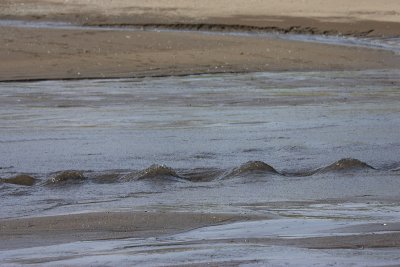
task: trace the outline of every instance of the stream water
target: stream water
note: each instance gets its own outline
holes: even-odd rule
[[[0,175],[4,180],[0,184],[1,218],[36,216],[110,210],[163,210],[217,212],[275,213],[280,216],[314,216],[322,218],[317,225],[331,225],[330,217],[337,218],[344,224],[398,220],[400,149],[400,108],[399,71],[395,70],[344,72],[300,72],[211,75],[142,79],[59,81],[24,83],[1,83],[0,88]],[[173,252],[170,246],[182,237],[177,236],[156,246],[166,246],[168,252],[151,250],[153,240],[97,241],[46,247],[46,257],[56,257],[47,264],[91,264],[102,259],[113,264],[156,262],[161,265],[173,262],[188,263],[212,252],[204,242],[179,245]],[[326,252],[291,248],[279,249],[269,246],[265,255],[265,245],[247,244],[236,245],[221,243],[213,244],[212,251],[219,248],[218,261],[258,259],[258,264],[285,262],[288,251],[294,256],[289,262],[322,264],[329,260],[341,263],[398,262],[398,250],[373,251],[364,255],[337,250]],[[36,248],[4,251],[0,254],[7,264],[12,258],[35,263]],[[9,183],[9,179],[22,174],[35,178],[33,187]],[[72,258],[61,257],[65,251],[83,251]],[[125,248],[126,243],[135,244],[142,244],[139,255],[136,247]],[[247,233],[245,225],[235,233]],[[75,174],[67,176],[65,170],[75,170]],[[307,250],[310,257],[301,262]],[[299,204],[310,201],[320,205]],[[298,228],[297,235],[305,234]],[[306,225],[313,222],[304,219]]]

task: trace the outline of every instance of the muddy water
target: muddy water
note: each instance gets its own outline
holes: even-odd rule
[[[265,73],[112,80],[53,81],[29,83],[0,83],[0,172],[1,218],[110,210],[164,210],[274,214],[282,219],[211,227],[159,239],[132,239],[117,241],[80,242],[48,247],[38,263],[36,248],[0,252],[1,263],[76,264],[91,264],[98,262],[120,264],[152,262],[161,265],[176,263],[202,263],[218,249],[217,262],[234,261],[250,264],[283,264],[287,261],[306,265],[312,263],[323,265],[328,262],[342,265],[357,264],[399,263],[398,249],[372,249],[356,253],[352,250],[311,250],[297,247],[274,247],[275,242],[244,242],[256,237],[322,237],[339,227],[374,222],[395,222],[399,220],[400,158],[400,72],[396,70],[347,72],[305,72]]]

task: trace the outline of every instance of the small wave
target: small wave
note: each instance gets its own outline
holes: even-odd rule
[[[254,175],[279,174],[279,172],[274,168],[270,165],[264,162],[260,161],[249,161],[234,169],[224,177],[225,179],[231,177],[247,175]]]
[[[18,175],[16,176],[11,178],[3,179],[0,178],[0,181],[4,183],[19,185],[27,186],[31,186],[35,184],[36,183],[36,179],[34,177],[27,175]]]
[[[314,172],[315,173],[339,172],[353,171],[362,170],[371,170],[376,169],[368,164],[357,159],[349,158],[344,158],[328,166],[319,169]]]
[[[125,180],[154,180],[158,181],[169,180],[178,180],[183,179],[176,172],[175,170],[167,166],[154,164],[149,167],[148,168],[137,173],[132,173],[127,175],[122,179]]]
[[[83,174],[82,172],[76,171],[64,171],[56,174],[48,180],[46,184],[57,184],[74,183],[78,183],[83,181],[87,179],[86,178]]]
[[[377,170],[368,164],[357,159],[349,158],[344,158],[327,166],[317,169],[298,172],[279,172],[272,166],[262,161],[249,161],[233,169],[209,168],[182,169],[176,170],[167,166],[154,164],[143,170],[111,170],[98,172],[94,171],[87,171],[87,172],[72,170],[58,172],[48,176],[50,178],[42,180],[41,185],[78,184],[89,180],[94,183],[116,183],[145,180],[155,182],[163,181],[182,182],[208,182],[222,180],[239,177],[249,179],[276,175],[288,177],[303,177],[317,174],[332,173],[353,173],[360,171]],[[7,184],[13,184],[27,186],[31,186],[38,183],[39,179],[23,174],[8,178],[0,178],[0,183],[4,185]],[[390,168],[390,171],[398,173],[400,168]]]

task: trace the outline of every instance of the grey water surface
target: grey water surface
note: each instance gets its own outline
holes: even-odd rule
[[[72,202],[70,189],[56,191],[45,184],[61,171],[72,170],[80,171],[85,179],[71,189],[75,194],[72,203],[102,201],[115,198],[130,202],[129,194],[143,191],[169,193],[162,188],[198,187],[219,198],[207,197],[206,202],[232,202],[231,197],[221,198],[220,185],[245,176],[249,185],[234,190],[260,191],[258,183],[268,183],[259,194],[234,194],[236,202],[271,200],[304,200],[325,197],[336,198],[345,196],[368,195],[393,197],[397,195],[399,182],[398,176],[400,143],[400,72],[395,70],[345,72],[301,72],[207,75],[180,77],[109,80],[53,81],[22,83],[1,83],[0,88],[0,178],[7,179],[25,173],[36,179],[37,183],[31,187],[2,183],[0,189],[3,202],[1,216],[25,215],[41,211],[40,207],[48,204],[29,205],[28,211],[24,203],[47,203],[49,197],[42,192],[51,192],[57,201],[49,201],[56,206]],[[175,204],[180,201],[175,193],[159,202]],[[342,190],[323,189],[332,183],[339,183]],[[193,201],[184,191],[178,190],[187,203]],[[148,180],[163,180],[163,185],[159,188]],[[23,200],[16,202],[19,194],[26,194]],[[342,168],[334,166],[343,158]],[[204,203],[196,198],[194,202]]]

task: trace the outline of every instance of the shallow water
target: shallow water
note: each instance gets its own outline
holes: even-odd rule
[[[87,209],[87,203],[93,203],[93,207],[101,206],[104,201],[115,203],[115,207],[146,205],[149,198],[163,198],[156,204],[175,205],[183,200],[189,205],[204,204],[216,205],[236,202],[302,200],[324,198],[344,198],[365,195],[381,198],[395,197],[399,184],[398,176],[400,139],[399,71],[385,71],[264,73],[233,75],[212,75],[143,79],[62,81],[52,81],[29,83],[1,83],[0,136],[0,176],[4,179],[26,173],[36,180],[32,187],[4,183],[0,189],[3,200],[1,217],[28,215],[72,205],[72,210]],[[79,176],[59,179],[58,174],[65,170],[78,170]],[[241,197],[231,191],[248,192]],[[208,198],[197,199],[207,191]],[[219,192],[225,188],[230,188],[227,193]],[[330,191],[335,186],[341,190]],[[23,196],[17,205],[15,200]]]
[[[210,247],[204,239],[216,238],[215,231],[232,239],[254,238],[254,233],[267,237],[278,224],[288,236],[326,236],[318,230],[331,230],[338,225],[398,221],[400,149],[400,72],[396,70],[343,72],[296,72],[210,75],[158,78],[107,80],[55,81],[0,84],[0,177],[6,179],[22,174],[29,174],[36,182],[32,187],[0,182],[1,218],[50,215],[109,210],[142,210],[227,212],[257,214],[272,214],[283,217],[281,221],[235,224],[164,237],[160,240],[148,239],[113,241],[80,242],[48,247],[37,263],[36,248],[0,252],[1,264],[28,263],[74,265],[104,263],[127,265],[131,263],[141,264],[150,262],[154,265],[200,263],[219,249],[216,261],[241,261],[256,265],[293,263],[322,265],[335,262],[340,265],[372,263],[399,263],[398,249],[342,250],[307,250],[302,248],[276,247],[269,244],[217,242]],[[290,259],[285,258],[288,252],[294,256]],[[64,170],[77,170],[67,175]],[[303,223],[305,228],[295,227]]]

